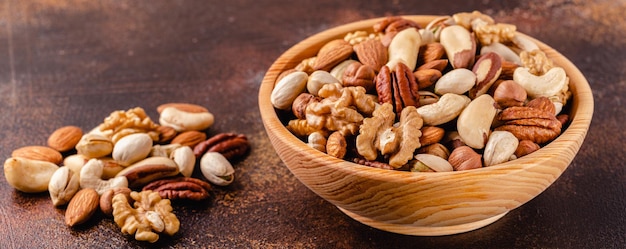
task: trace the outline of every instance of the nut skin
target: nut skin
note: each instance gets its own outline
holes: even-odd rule
[[[89,220],[97,210],[99,207],[99,200],[100,198],[97,192],[93,189],[89,188],[85,188],[78,191],[70,201],[67,207],[65,214],[65,222],[68,226],[73,227],[77,225],[81,224]]]
[[[530,140],[538,144],[542,144],[551,141],[560,135],[562,126],[560,121],[553,114],[541,109],[524,106],[525,107],[508,107],[498,114],[497,119],[503,122],[503,125],[496,127],[495,130],[503,130],[511,132],[520,140]]]
[[[186,132],[179,133],[175,138],[171,140],[171,144],[180,144],[184,146],[188,146],[193,148],[195,146],[199,143],[205,140],[206,140],[206,133],[198,131],[184,131]]]
[[[440,42],[444,47],[448,58],[453,68],[470,68],[474,63],[476,51],[476,41],[474,35],[462,26],[456,25],[451,25],[443,28],[440,34]]]
[[[481,155],[474,151],[471,147],[467,146],[460,146],[453,150],[448,158],[448,160],[456,172],[457,171],[466,170],[480,168],[482,167]]]
[[[481,55],[474,65],[472,70],[476,75],[476,83],[475,87],[470,90],[469,94],[470,98],[474,99],[479,96],[486,93],[494,82],[497,80],[501,72],[501,57],[495,53],[491,52]]]
[[[64,152],[72,150],[80,140],[83,134],[82,128],[75,126],[65,126],[59,128],[53,132],[51,134],[48,138],[47,143],[49,147],[54,149],[60,152]]]
[[[448,60],[446,59],[440,59],[438,60],[434,60],[427,63],[422,64],[415,70],[417,71],[427,69],[435,69],[441,72],[446,68],[448,64]]]
[[[362,158],[354,158],[353,161],[355,163],[366,166],[376,168],[391,170],[394,170],[395,168],[386,163],[377,161],[372,161]]]
[[[53,163],[59,165],[63,161],[63,157],[60,152],[52,148],[45,146],[38,146],[34,145],[32,146],[27,146],[19,148],[13,151],[11,155],[13,157],[19,157],[34,160],[44,161]]]
[[[250,146],[247,138],[244,134],[228,133],[220,133],[196,145],[193,149],[194,154],[197,158],[201,158],[204,153],[209,152],[219,152],[226,158],[230,161],[242,156],[248,152]]]
[[[402,63],[398,63],[396,66],[396,70],[392,71],[387,66],[383,66],[376,79],[376,89],[379,99],[379,103],[390,103],[393,105],[395,113],[400,113],[405,106],[419,106],[419,87],[412,72],[407,66]]]

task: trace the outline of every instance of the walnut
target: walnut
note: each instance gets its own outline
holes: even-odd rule
[[[493,24],[496,22],[488,15],[487,15],[475,10],[476,11],[470,12],[460,12],[453,15],[452,17],[456,24],[462,26],[468,30],[472,28],[473,24],[475,25],[475,23],[479,22],[485,24]]]
[[[351,32],[349,33],[344,36],[344,40],[348,42],[352,45],[356,45],[369,40],[380,40],[381,35],[383,34],[379,32],[375,33],[368,33],[367,31],[359,30],[361,31],[357,31]]]
[[[159,238],[159,233],[164,233],[171,236],[179,230],[180,224],[179,220],[172,212],[173,209],[171,205],[170,200],[161,198],[157,192],[149,191],[144,191],[140,192],[130,192],[131,198],[135,200],[133,209],[130,205],[124,194],[116,194],[113,198],[113,212],[114,220],[121,229],[123,234],[134,234],[137,241],[147,241],[154,244]]]
[[[146,133],[151,137],[153,141],[159,141],[159,137],[158,124],[154,123],[141,107],[136,107],[126,111],[120,110],[112,112],[107,118],[105,118],[103,123],[98,126],[98,129],[104,134],[105,134],[115,143],[124,136],[136,133]]]
[[[373,117],[365,119],[360,127],[360,133],[356,139],[357,152],[367,160],[375,160],[378,156],[378,150],[382,155],[389,156],[389,165],[395,168],[399,168],[406,164],[413,156],[414,151],[421,146],[419,139],[421,135],[421,129],[423,122],[416,110],[414,106],[408,106],[403,109],[400,115],[399,125],[394,126],[395,116],[391,103],[384,103],[373,113]]]
[[[373,99],[366,96],[366,90],[362,87],[342,87],[341,84],[336,83],[332,84],[325,84],[317,94],[324,99],[318,102],[309,103],[306,109],[306,118],[307,124],[315,130],[319,130],[340,131],[344,136],[356,134],[360,125],[363,121],[364,115],[369,116],[373,111],[375,107],[375,103]]]
[[[498,42],[501,43],[505,43],[511,41],[515,35],[516,29],[516,25],[501,23],[491,24],[476,25],[473,29],[476,36],[480,42],[483,46]]]
[[[534,50],[529,52],[525,51],[520,52],[520,57],[523,67],[529,68],[529,73],[540,76],[544,74],[554,67],[552,60],[548,58],[546,54],[541,50]]]

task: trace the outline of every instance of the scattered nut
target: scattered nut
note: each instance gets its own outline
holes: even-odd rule
[[[59,128],[52,133],[49,137],[47,141],[48,146],[60,152],[65,152],[74,149],[76,145],[80,140],[83,135],[82,129],[76,126],[65,126]]]
[[[8,184],[20,191],[27,193],[37,193],[47,191],[50,179],[54,173],[59,167],[54,163],[17,157],[13,157],[6,160],[4,164],[4,175]]]
[[[53,163],[58,165],[63,161],[63,157],[60,152],[56,150],[49,147],[43,146],[27,146],[16,149],[12,152],[11,157],[19,157],[34,160],[45,161]]]
[[[200,163],[200,168],[203,175],[208,181],[214,184],[221,186],[225,186],[230,184],[234,181],[235,177],[235,170],[227,159],[221,154],[217,152],[206,152],[202,157]]]
[[[89,220],[99,207],[99,195],[94,189],[88,188],[84,188],[79,190],[70,201],[65,212],[65,222],[68,226],[72,227],[84,223]]]
[[[80,186],[78,173],[73,172],[67,167],[59,167],[52,175],[49,182],[48,189],[52,202],[54,206],[60,206],[68,203],[79,189]]]

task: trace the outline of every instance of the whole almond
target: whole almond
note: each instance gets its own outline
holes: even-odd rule
[[[26,146],[17,149],[12,152],[12,157],[19,157],[34,160],[45,161],[53,163],[58,165],[62,162],[63,158],[60,152],[52,148],[44,146]]]
[[[187,131],[180,133],[170,141],[171,144],[180,144],[184,146],[189,146],[192,148],[199,143],[207,139],[206,134],[202,132],[198,131]]]
[[[89,220],[93,215],[99,207],[99,201],[100,199],[98,193],[93,189],[89,188],[85,188],[78,191],[70,201],[67,207],[65,214],[65,223],[69,226],[73,226],[81,224]]]
[[[82,128],[75,126],[65,126],[60,128],[59,128],[52,133],[48,138],[47,142],[48,146],[60,152],[65,152],[75,148],[76,145],[80,140],[83,134]]]
[[[325,44],[319,51],[313,67],[315,70],[319,70],[330,71],[331,68],[350,57],[353,52],[353,48],[351,44],[346,41],[342,39],[335,39]]]
[[[168,103],[160,105],[157,108],[157,112],[160,113],[166,108],[169,107],[173,107],[185,112],[196,113],[209,112],[207,111],[209,110],[202,106],[194,104],[186,103]]]
[[[354,46],[354,50],[360,62],[373,68],[377,73],[383,65],[385,65],[388,59],[388,51],[381,42],[380,40],[375,39],[371,39],[360,43]]]
[[[442,44],[437,42],[432,42],[434,43],[428,43],[420,47],[419,56],[418,60],[424,64],[427,63],[437,60],[441,59],[445,53],[445,50]]]

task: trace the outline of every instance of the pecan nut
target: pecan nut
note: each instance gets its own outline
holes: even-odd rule
[[[194,148],[194,154],[196,158],[200,158],[204,153],[209,152],[216,152],[220,153],[229,160],[239,157],[243,155],[248,151],[249,147],[249,143],[246,136],[242,134],[228,133],[222,133],[214,136],[198,144]]]
[[[203,200],[209,197],[209,193],[212,189],[210,184],[199,179],[188,177],[177,177],[175,178],[170,178],[154,181],[143,187],[142,191],[150,190],[158,193],[161,197],[161,198],[173,200],[187,200],[198,201]]]
[[[379,97],[379,103],[391,103],[394,107],[394,111],[399,114],[403,108],[409,106],[419,106],[419,86],[412,71],[403,63],[399,63],[396,67],[395,71],[391,71],[388,66],[383,66],[380,71],[375,80],[376,90]]]
[[[498,116],[498,120],[502,121],[505,123],[494,130],[502,130],[511,132],[520,140],[529,140],[538,144],[542,144],[551,141],[557,137],[561,132],[562,125],[560,121],[556,119],[555,115],[545,110],[526,106],[524,107],[514,107],[505,108]]]

